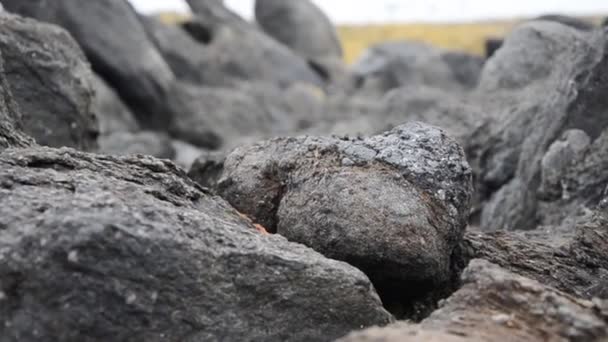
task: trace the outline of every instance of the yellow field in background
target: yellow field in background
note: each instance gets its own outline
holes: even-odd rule
[[[345,58],[348,63],[355,62],[367,48],[379,42],[402,40],[413,40],[425,42],[443,48],[464,51],[476,54],[483,54],[485,40],[490,37],[504,37],[514,26],[516,22],[498,22],[455,24],[400,24],[353,26],[339,26],[338,31],[344,47]]]
[[[402,24],[366,25],[338,26],[338,33],[343,44],[346,62],[352,63],[358,59],[366,49],[377,43],[389,41],[408,40],[422,41],[446,49],[463,51],[475,54],[483,55],[485,49],[484,45],[487,38],[496,37],[501,38],[508,34],[521,20],[512,20],[508,21],[493,21],[473,23],[453,24]],[[174,23],[186,20],[189,16],[176,13],[167,12],[158,14],[165,23]],[[599,23],[602,17],[598,16],[591,18],[584,18],[594,22]]]

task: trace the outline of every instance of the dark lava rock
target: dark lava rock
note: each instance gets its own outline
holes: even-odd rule
[[[541,283],[582,298],[591,299],[595,297],[608,299],[608,200],[604,199],[589,217],[581,220],[574,226],[569,226],[567,230],[545,228],[536,231],[527,233],[517,232],[507,232],[485,233],[471,231],[466,234],[462,249],[465,260],[476,258],[483,258],[499,265],[513,272],[536,280]]]
[[[3,341],[198,341],[222,340],[307,341],[330,341],[360,327],[387,324],[393,319],[383,308],[371,284],[362,272],[344,263],[327,259],[305,247],[290,243],[280,236],[264,235],[221,199],[206,194],[171,163],[147,157],[111,157],[82,153],[69,149],[32,148],[19,150],[9,149],[0,154],[0,319],[0,331]]]
[[[429,293],[441,292],[452,276],[451,261],[452,252],[462,236],[467,221],[471,192],[471,172],[459,145],[437,128],[417,123],[409,123],[384,134],[361,140],[314,137],[280,138],[236,149],[227,157],[217,191],[236,208],[273,232],[279,233],[292,241],[302,243],[332,258],[348,262],[358,267],[368,274],[378,289],[386,305],[399,315],[419,317],[426,308]]]
[[[42,21],[52,22],[68,30],[84,50],[96,73],[102,76],[118,93],[137,115],[142,125],[160,129],[166,128],[171,118],[171,114],[164,105],[169,87],[174,79],[173,73],[147,35],[134,9],[127,0],[97,0],[93,1],[71,0],[55,0],[51,1],[41,0],[4,0],[3,3],[8,11],[35,18]]]
[[[67,32],[56,26],[42,23],[3,12],[0,16],[0,45],[5,61],[5,75],[15,100],[19,105],[23,114],[22,121],[24,131],[35,139],[39,144],[55,147],[67,146],[83,150],[94,150],[97,144],[98,124],[92,107],[93,97],[92,73],[84,55],[77,44]]]
[[[9,147],[25,147],[35,145],[34,140],[21,130],[21,119],[22,115],[18,105],[13,98],[10,86],[5,76],[4,65],[4,60],[0,52],[0,151]]]
[[[173,159],[176,155],[172,140],[167,134],[158,132],[146,131],[138,132],[118,132],[100,137],[99,143],[100,147],[100,152],[106,154],[122,156],[133,155],[147,155],[159,158],[168,159]]]
[[[488,230],[515,229],[530,229],[545,223],[538,209],[538,199],[541,195],[542,162],[552,145],[567,131],[573,129],[581,130],[594,141],[608,124],[605,110],[608,106],[608,97],[604,96],[608,89],[608,40],[604,32],[599,31],[587,32],[556,23],[539,21],[525,24],[516,29],[507,39],[504,46],[487,63],[481,78],[478,95],[486,98],[483,109],[491,118],[491,123],[478,142],[480,161],[472,164],[480,164],[479,191],[489,199],[481,214],[481,226]]]
[[[326,58],[342,58],[342,47],[336,31],[330,20],[316,4],[309,0],[256,0],[255,7],[255,17],[257,22],[267,34],[289,47],[299,55],[311,60],[322,60]]]
[[[552,288],[543,283],[513,274],[495,265],[482,260],[473,260],[463,275],[464,287],[443,303],[441,308],[420,324],[415,325],[400,323],[383,328],[375,328],[352,334],[337,341],[344,342],[382,342],[423,341],[435,342],[494,341],[605,341],[608,336],[608,302],[598,300],[591,302],[574,298]]]
[[[93,103],[94,111],[98,119],[101,135],[107,135],[118,132],[132,132],[139,131],[140,127],[134,115],[126,105],[122,101],[113,89],[99,76],[95,75],[93,81],[95,91],[95,95]]]
[[[255,26],[245,21],[221,5],[201,1],[189,0],[190,5],[197,16],[190,21],[183,24],[184,28],[194,37],[204,42],[214,63],[208,65],[226,74],[243,80],[264,81],[285,86],[301,82],[320,86],[324,84],[322,77],[313,70],[305,59],[297,55],[287,47],[268,36]]]
[[[417,42],[391,42],[379,44],[370,48],[354,66],[353,71],[357,78],[360,87],[384,94],[386,91],[403,86],[426,86],[439,88],[447,91],[458,92],[474,88],[477,84],[484,62],[483,58],[462,53],[444,51],[426,44]]]

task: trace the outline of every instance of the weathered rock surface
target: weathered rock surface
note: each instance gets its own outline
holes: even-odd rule
[[[101,153],[120,156],[137,155],[147,155],[164,159],[172,159],[176,157],[176,153],[171,139],[166,133],[147,131],[142,131],[138,132],[117,132],[104,136],[100,137],[99,142]]]
[[[462,250],[465,261],[474,258],[482,258],[488,260],[516,273],[536,280],[541,283],[582,298],[591,299],[595,297],[608,299],[608,201],[604,199],[594,213],[565,230],[559,227],[547,227],[540,231],[526,233],[516,232],[502,232],[492,233],[468,232],[465,236]]]
[[[147,35],[135,11],[126,0],[98,0],[94,1],[66,0],[47,1],[43,0],[6,0],[2,2],[8,11],[35,18],[42,21],[52,22],[68,30],[84,50],[96,73],[100,75],[113,87],[139,118],[143,126],[164,129],[172,116],[165,106],[167,91],[174,79],[173,73]]]
[[[329,58],[341,59],[342,55],[342,47],[335,28],[330,20],[316,4],[309,0],[256,0],[255,7],[255,17],[257,22],[267,34],[287,46],[300,55],[310,60],[321,60]]]
[[[93,104],[93,110],[98,119],[100,134],[107,135],[118,132],[134,132],[140,130],[140,126],[134,115],[126,105],[122,101],[113,89],[102,79],[96,75],[93,78],[93,82],[95,93]]]
[[[0,13],[0,46],[5,60],[4,71],[14,98],[23,113],[22,122],[24,131],[35,139],[39,144],[56,147],[68,146],[84,150],[94,150],[97,144],[98,126],[92,106],[93,96],[92,73],[84,55],[76,43],[67,32],[56,26],[42,23],[6,13]]]
[[[236,208],[267,228],[293,241],[305,244],[331,258],[346,261],[362,269],[371,278],[387,305],[395,305],[391,309],[401,315],[419,317],[427,304],[422,298],[448,283],[452,275],[451,262],[452,251],[461,238],[467,221],[471,194],[471,173],[460,146],[439,129],[418,123],[409,123],[384,134],[361,140],[310,137],[280,138],[236,149],[226,159],[217,189],[218,193]]]
[[[604,95],[608,89],[608,80],[604,79],[608,71],[608,40],[602,31],[585,32],[555,22],[530,22],[519,27],[507,39],[505,44],[487,64],[482,75],[478,93],[493,96],[483,103],[483,110],[494,119],[477,145],[482,149],[478,153],[480,160],[472,163],[480,165],[479,192],[489,199],[481,214],[481,226],[490,230],[513,229],[528,229],[547,223],[538,210],[542,174],[542,162],[550,148],[567,130],[580,129],[594,141],[608,124],[604,109],[608,107],[608,98]]]
[[[108,340],[185,341],[219,340],[328,341],[361,327],[391,322],[391,317],[383,308],[369,281],[360,271],[343,263],[330,260],[302,246],[290,243],[281,237],[261,234],[237,212],[220,199],[206,194],[171,163],[147,157],[133,158],[99,156],[66,149],[32,148],[5,150],[0,157],[0,331],[3,341],[102,341]]]
[[[363,342],[382,341],[386,342],[419,341],[448,341],[453,342],[480,341],[604,341],[608,336],[608,301],[587,301],[574,298],[538,282],[511,273],[497,266],[482,260],[474,260],[463,274],[464,287],[457,292],[442,304],[442,307],[419,325],[400,323],[383,328],[375,328],[353,334],[337,341],[344,342]]]
[[[358,79],[359,86],[367,91],[375,91],[383,94],[389,90],[404,86],[426,86],[438,88],[451,92],[459,92],[472,89],[476,86],[484,63],[483,58],[456,52],[448,52],[419,42],[392,42],[379,44],[370,48],[362,58],[353,66],[353,71]]]
[[[34,141],[21,130],[21,119],[22,115],[18,104],[14,101],[10,87],[5,76],[4,65],[4,58],[0,52],[0,151],[9,147],[25,147],[35,145]]]
[[[194,37],[199,37],[199,41],[207,42],[206,49],[214,62],[212,65],[223,73],[241,79],[268,82],[285,86],[300,82],[322,86],[323,80],[309,65],[305,59],[297,55],[288,48],[260,31],[257,27],[245,21],[224,7],[213,3],[199,2],[195,6],[193,1],[189,1],[193,11],[198,15],[192,20],[183,24],[185,29]]]

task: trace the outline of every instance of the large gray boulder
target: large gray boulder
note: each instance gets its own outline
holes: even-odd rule
[[[110,340],[164,341],[253,340],[276,341],[330,341],[360,327],[389,323],[393,318],[384,309],[370,282],[363,273],[344,263],[327,259],[303,246],[287,242],[284,238],[264,234],[221,199],[209,195],[191,181],[171,163],[147,157],[120,158],[87,154],[68,149],[31,148],[7,150],[0,154],[0,311],[1,341],[104,341]]]
[[[56,26],[42,23],[6,13],[0,13],[0,45],[5,61],[5,75],[14,97],[23,114],[22,121],[24,131],[35,139],[39,144],[56,147],[68,146],[83,150],[94,150],[97,144],[98,126],[93,107],[93,89],[91,69],[78,45],[66,31]]]
[[[576,299],[539,282],[513,274],[495,265],[482,260],[474,260],[462,276],[464,286],[443,303],[442,307],[420,324],[399,323],[383,328],[375,328],[355,333],[337,341],[342,342],[397,342],[420,341],[436,342],[495,341],[605,341],[608,336],[608,302],[597,300],[592,302]]]
[[[491,116],[490,125],[476,143],[480,148],[477,154],[481,159],[473,164],[480,164],[479,191],[489,199],[481,214],[481,226],[489,230],[512,229],[530,229],[545,223],[538,209],[538,198],[542,197],[541,186],[543,159],[547,162],[554,157],[545,155],[556,153],[550,148],[567,130],[577,129],[583,131],[593,142],[608,124],[605,110],[608,106],[608,98],[604,95],[608,89],[604,76],[608,70],[608,39],[603,31],[582,31],[558,23],[542,21],[528,23],[517,28],[507,39],[505,44],[487,64],[482,75],[477,95],[485,98],[482,109]]]
[[[309,0],[255,0],[255,17],[257,22],[268,35],[287,46],[300,55],[310,60],[338,59],[342,58],[342,47],[335,28],[330,20],[316,4]]]
[[[145,126],[161,129],[166,127],[172,115],[165,105],[168,88],[174,79],[173,73],[147,35],[134,9],[127,0],[100,0],[92,1],[70,0],[56,0],[52,1],[40,0],[3,0],[4,7],[9,11],[59,25],[68,30],[84,50],[94,70],[108,82],[131,108]]]
[[[262,32],[255,26],[245,21],[221,5],[211,2],[190,0],[189,2],[196,15],[192,20],[183,24],[184,28],[194,37],[201,41],[205,42],[214,63],[210,65],[228,75],[246,80],[261,81],[287,86],[296,83],[306,83],[320,86],[324,83],[322,77],[311,68],[306,60],[296,54],[288,48]]]
[[[458,52],[445,51],[424,43],[403,41],[399,42],[382,43],[370,48],[352,68],[358,84],[362,91],[383,94],[392,89],[407,86],[413,87],[420,86],[434,87],[450,92],[461,92],[472,89],[476,86],[484,63],[483,58]]]
[[[332,258],[348,262],[360,268],[371,278],[387,306],[400,316],[416,318],[424,314],[452,277],[452,253],[462,236],[468,216],[470,198],[472,193],[471,172],[459,145],[439,129],[418,123],[410,123],[383,134],[360,140],[315,137],[279,138],[236,149],[226,158],[216,191],[235,207],[272,232],[285,236],[291,241],[302,243]],[[216,168],[209,167],[210,172],[217,172]]]

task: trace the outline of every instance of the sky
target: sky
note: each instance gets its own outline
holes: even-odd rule
[[[575,15],[608,15],[608,0],[517,0],[499,1],[477,0],[314,0],[336,23],[349,24],[400,22],[461,22],[481,20],[536,16],[549,13],[553,14],[557,13]],[[149,13],[164,10],[187,12],[189,8],[184,0],[130,0],[139,11]],[[254,0],[225,0],[227,5],[246,18],[251,18]]]

